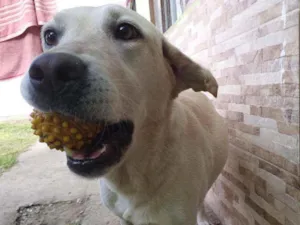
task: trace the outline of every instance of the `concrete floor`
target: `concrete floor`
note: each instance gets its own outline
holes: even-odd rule
[[[64,153],[49,150],[44,144],[36,144],[28,151],[20,155],[18,162],[14,167],[0,176],[0,225],[72,225],[85,225],[115,225],[119,224],[118,219],[112,215],[105,207],[100,204],[100,200],[98,184],[99,180],[85,180],[74,175],[67,169]],[[77,216],[73,214],[78,210]]]

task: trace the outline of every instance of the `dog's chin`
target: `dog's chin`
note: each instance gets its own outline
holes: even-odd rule
[[[105,125],[104,129],[96,136],[90,145],[79,151],[73,151],[66,149],[67,160],[67,164],[70,170],[76,174],[84,177],[91,178],[99,177],[105,174],[110,168],[119,163],[122,159],[132,140],[132,138],[134,127],[133,122],[125,120],[117,123]]]

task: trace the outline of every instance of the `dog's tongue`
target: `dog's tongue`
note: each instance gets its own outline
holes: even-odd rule
[[[106,151],[106,148],[104,147],[102,148],[97,150],[87,155],[86,154],[84,151],[73,151],[69,149],[66,148],[65,150],[67,155],[68,156],[74,159],[78,160],[91,159],[95,159],[97,158]]]

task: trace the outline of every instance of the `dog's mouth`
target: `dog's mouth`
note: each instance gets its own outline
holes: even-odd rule
[[[112,124],[106,124],[103,129],[99,132],[89,145],[83,149],[79,151],[73,151],[66,148],[67,160],[67,164],[71,171],[79,175],[86,177],[95,177],[100,176],[107,172],[108,169],[119,162],[126,151],[132,140],[132,138],[134,127],[133,123],[130,121],[122,121]]]

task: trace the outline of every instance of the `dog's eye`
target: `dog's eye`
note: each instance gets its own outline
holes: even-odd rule
[[[44,35],[44,39],[47,45],[50,46],[55,46],[57,44],[58,40],[57,33],[55,31],[51,30],[46,30],[48,31],[45,31]]]
[[[118,26],[115,34],[116,38],[124,40],[130,40],[135,39],[140,37],[140,35],[137,29],[133,26],[129,24],[125,23],[122,24]]]

